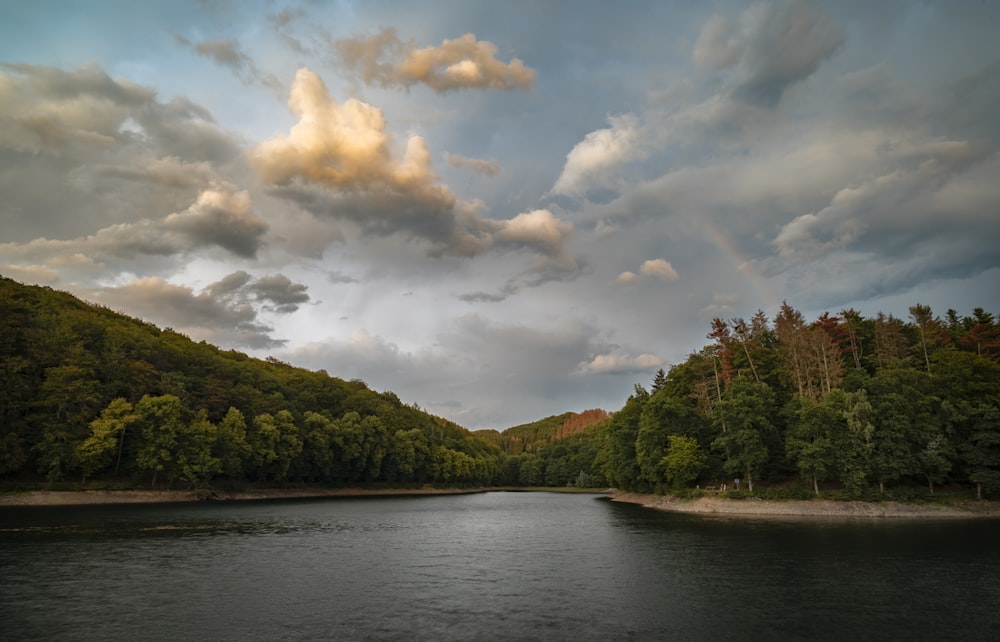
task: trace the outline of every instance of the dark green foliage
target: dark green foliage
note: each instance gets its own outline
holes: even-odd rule
[[[733,496],[733,477],[741,477],[741,494],[814,495],[820,493],[858,499],[925,498],[943,483],[972,486],[980,496],[1000,496],[1000,328],[992,314],[977,308],[973,316],[961,318],[951,310],[945,324],[925,305],[910,309],[912,324],[881,313],[869,320],[853,309],[836,316],[824,314],[810,324],[786,302],[771,328],[761,312],[748,321],[713,319],[709,337],[716,341],[654,379],[654,395],[638,388],[609,423],[596,462],[611,484],[632,491],[658,490],[681,484],[701,483],[714,488],[727,483]],[[668,457],[674,435],[696,440],[685,444],[693,454],[696,443],[704,456],[697,476],[678,475],[682,462],[694,458]],[[780,487],[760,489],[757,481],[780,482]],[[805,483],[790,490],[797,476]]]
[[[404,483],[490,484],[502,471],[500,448],[452,423],[401,403],[396,394],[371,391],[362,381],[347,381],[294,367],[274,359],[257,360],[235,351],[225,351],[46,288],[26,286],[0,277],[0,476],[30,480],[39,475],[51,482],[85,476],[90,481],[126,477],[144,483],[176,483],[199,488],[213,481],[287,483],[304,481],[323,484]]]

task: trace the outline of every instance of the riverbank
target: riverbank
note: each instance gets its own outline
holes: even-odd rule
[[[287,489],[256,489],[240,491],[128,490],[84,490],[64,491],[34,490],[23,492],[0,494],[0,506],[44,506],[106,504],[137,504],[209,501],[235,501],[281,499],[302,499],[332,497],[345,497],[465,494],[487,492],[482,488],[467,489],[426,487],[411,489],[372,489],[350,488],[331,489],[313,488]]]
[[[639,494],[613,490],[609,494],[612,501],[636,504],[658,510],[685,513],[748,517],[809,517],[844,518],[1000,518],[1000,502],[984,501],[962,501],[945,504],[923,503],[840,501],[818,499],[777,501],[753,498],[731,499],[713,496],[685,499],[669,496]]]

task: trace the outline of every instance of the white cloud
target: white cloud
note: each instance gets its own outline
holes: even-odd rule
[[[642,354],[634,356],[615,354],[602,354],[593,358],[590,362],[583,365],[579,370],[584,373],[595,374],[613,374],[651,372],[667,363],[660,357],[650,354]]]
[[[583,196],[589,190],[614,184],[615,170],[621,165],[644,158],[648,153],[647,142],[642,139],[639,119],[633,114],[608,117],[610,127],[591,132],[567,154],[563,170],[552,189],[552,193],[570,196]]]
[[[636,283],[639,279],[638,275],[633,272],[625,271],[618,275],[615,280],[615,284],[622,285],[630,285]]]
[[[640,267],[640,274],[644,276],[654,277],[664,281],[675,281],[680,277],[671,264],[662,258],[646,260]]]

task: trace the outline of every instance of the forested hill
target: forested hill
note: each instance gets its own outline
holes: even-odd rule
[[[852,309],[809,320],[785,303],[772,321],[760,311],[750,319],[713,319],[707,335],[711,343],[653,380],[651,391],[639,385],[608,426],[596,465],[611,484],[627,489],[652,490],[727,482],[732,489],[736,477],[752,493],[757,482],[786,485],[802,480],[797,490],[806,496],[827,488],[858,498],[910,497],[923,486],[922,494],[931,494],[939,484],[975,489],[980,495],[1000,496],[1000,322],[980,307],[966,317],[951,309],[941,318],[925,305],[912,305],[907,320],[880,313],[869,318]]]
[[[502,455],[498,447],[454,424],[403,404],[394,393],[371,391],[362,380],[346,381],[272,360],[263,361],[206,344],[48,288],[28,286],[0,277],[0,478],[25,480],[116,479],[155,483],[176,482],[198,486],[214,481],[277,483],[301,481],[344,485],[370,482],[472,484],[490,483],[500,470]]]
[[[224,350],[47,288],[27,286],[0,277],[0,479],[11,481],[66,480],[188,486],[303,483],[328,485],[393,484],[608,486],[647,492],[742,481],[742,492],[764,488],[802,497],[825,491],[856,498],[909,498],[944,484],[1000,498],[1000,322],[978,307],[965,317],[949,309],[942,319],[922,304],[911,307],[908,321],[880,313],[870,318],[850,309],[810,321],[786,303],[772,320],[761,311],[749,319],[714,319],[707,330],[710,343],[635,391],[614,415],[598,410],[558,415],[505,430],[473,432],[404,404],[392,392],[374,392],[364,384]]]

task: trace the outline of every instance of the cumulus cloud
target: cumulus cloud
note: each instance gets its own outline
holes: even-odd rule
[[[645,353],[635,356],[619,354],[599,354],[589,362],[581,365],[579,372],[586,374],[616,374],[650,372],[665,365],[665,361],[657,356]]]
[[[620,285],[625,286],[635,284],[643,277],[656,279],[668,282],[678,280],[679,276],[673,266],[667,261],[661,258],[645,260],[641,265],[637,273],[630,271],[626,271],[619,274],[614,281],[614,285]]]
[[[639,118],[632,114],[608,117],[610,127],[591,132],[567,154],[566,160],[563,170],[552,189],[552,193],[570,196],[581,196],[591,189],[608,186],[612,183],[614,174],[613,169],[623,164],[645,158],[648,154],[649,149],[641,134]]]
[[[342,105],[333,100],[321,78],[309,69],[303,68],[297,72],[288,101],[289,109],[300,119],[287,135],[279,135],[256,146],[249,154],[263,182],[273,185],[286,185],[298,181],[344,191],[385,191],[410,196],[441,208],[451,208],[456,199],[447,188],[436,183],[425,141],[421,136],[411,136],[406,143],[401,159],[394,156],[392,142],[382,110],[356,99],[349,99]]]
[[[501,168],[499,163],[494,160],[486,160],[471,158],[455,154],[446,154],[445,158],[448,163],[454,167],[471,171],[475,173],[490,176],[494,176],[498,174]]]
[[[293,201],[314,215],[354,221],[367,233],[385,236],[402,233],[431,242],[431,254],[475,256],[493,248],[528,248],[551,257],[559,257],[573,227],[544,209],[521,214],[507,221],[483,218],[479,203],[459,201],[447,186],[438,182],[424,138],[412,135],[399,154],[380,109],[352,98],[341,104],[331,98],[324,82],[306,67],[298,71],[289,99],[289,108],[300,118],[287,135],[279,135],[256,146],[249,155],[263,183],[272,186],[273,194]]]
[[[530,89],[536,72],[525,66],[521,60],[513,57],[508,64],[496,59],[497,48],[492,42],[477,40],[475,34],[466,34],[454,40],[443,40],[442,45],[420,48],[412,41],[402,42],[394,29],[383,29],[378,33],[366,38],[338,39],[335,46],[345,66],[358,73],[365,84],[387,87],[408,87],[423,83],[438,93],[465,89],[493,89],[497,90]]]
[[[734,97],[754,104],[772,106],[778,103],[787,88],[814,73],[821,63],[832,55],[845,40],[842,30],[810,3],[791,0],[780,3],[754,3],[737,18],[718,13],[706,22],[700,33],[693,52],[694,62],[719,70],[732,69],[731,86]]]
[[[239,44],[235,39],[207,40],[195,43],[177,34],[176,39],[178,43],[193,50],[198,55],[209,59],[224,67],[230,68],[244,84],[259,84],[274,90],[283,90],[282,84],[273,74],[262,72],[255,63],[241,48]]]
[[[638,275],[630,271],[626,271],[619,274],[615,279],[614,283],[618,285],[630,285],[636,283],[639,279]]]
[[[568,238],[572,235],[573,227],[571,223],[562,220],[553,215],[549,210],[542,209],[519,214],[512,219],[499,222],[495,237],[498,243],[507,243],[535,248],[544,254],[557,255],[561,253]]]
[[[678,274],[671,264],[662,258],[646,260],[640,267],[640,275],[652,277],[665,281],[674,281],[679,278]]]

